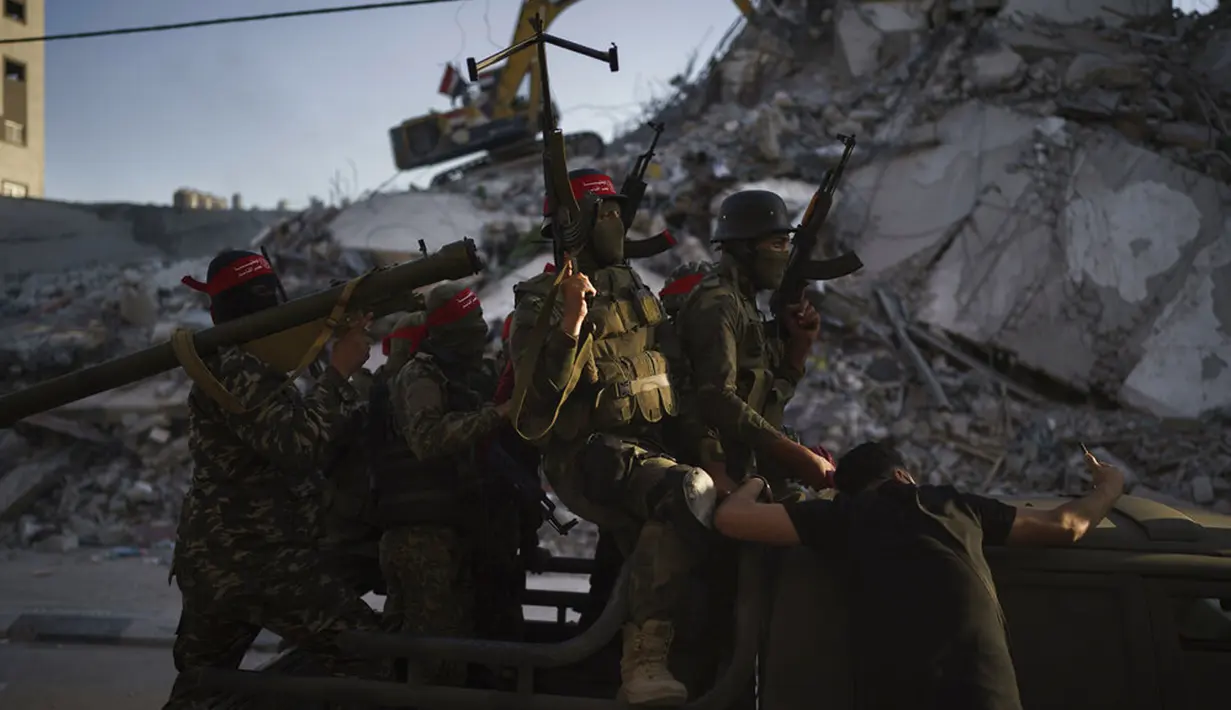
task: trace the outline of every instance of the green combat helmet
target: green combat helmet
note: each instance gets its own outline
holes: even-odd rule
[[[713,271],[714,263],[693,261],[681,265],[671,272],[663,289],[658,293],[665,311],[672,319],[682,306],[688,295],[704,277]]]

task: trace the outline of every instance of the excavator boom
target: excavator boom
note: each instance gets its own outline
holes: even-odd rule
[[[534,68],[538,56],[530,51],[512,55],[500,66],[479,76],[477,92],[472,92],[459,69],[451,65],[447,67],[439,88],[440,93],[463,102],[462,106],[444,113],[435,111],[407,120],[389,130],[395,166],[401,171],[439,164],[486,151],[488,155],[437,176],[436,181],[443,181],[490,162],[501,162],[535,155],[540,152],[536,139],[540,129],[541,95],[542,88]],[[560,14],[581,0],[522,0],[510,45],[515,45],[535,34],[530,21],[537,14],[547,29]],[[600,158],[605,148],[602,137],[595,133],[587,132],[566,136],[569,154]],[[752,0],[733,0],[741,13],[751,20],[756,13]]]

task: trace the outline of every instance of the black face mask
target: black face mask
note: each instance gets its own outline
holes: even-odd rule
[[[626,231],[617,208],[611,209],[604,200],[588,195],[583,205],[583,210],[588,216],[593,226],[590,230],[589,244],[599,266],[611,266],[624,262],[624,246],[626,238]]]
[[[430,331],[428,341],[438,353],[445,353],[460,361],[471,361],[482,357],[486,349],[489,331],[481,315],[475,318],[470,317],[449,325],[435,328]]]
[[[282,302],[278,280],[276,276],[266,274],[255,278],[248,282],[217,294],[211,300],[211,317],[216,324],[231,321],[278,305]]]

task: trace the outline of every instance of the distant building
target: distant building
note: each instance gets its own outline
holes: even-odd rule
[[[173,195],[173,206],[181,210],[227,210],[231,206],[226,198],[187,188],[179,188]]]
[[[42,41],[20,44],[0,45],[0,59],[3,75],[0,91],[0,196],[15,197],[40,197],[44,195],[45,171],[45,54]],[[44,0],[0,0],[0,38],[9,39],[43,36],[45,27]]]
[[[243,209],[243,204],[242,195],[239,193],[233,193],[231,200],[231,209],[238,211]]]

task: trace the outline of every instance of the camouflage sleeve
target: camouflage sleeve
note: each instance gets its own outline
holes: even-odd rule
[[[737,355],[738,341],[736,328],[740,314],[735,300],[729,294],[697,294],[687,302],[679,319],[683,348],[691,369],[691,380],[694,384],[697,407],[703,420],[722,437],[729,437],[755,448],[775,441],[782,436],[768,421],[743,401],[737,393]],[[707,445],[713,453],[716,441],[703,443],[703,450]]]
[[[529,388],[535,399],[554,402],[564,389],[573,368],[579,342],[559,329],[557,325],[559,318],[553,313],[552,323],[536,364],[534,381]],[[525,296],[519,300],[514,313],[510,342],[516,376],[516,370],[521,356],[536,344],[529,342],[543,299],[535,296]]]
[[[347,380],[331,366],[308,395],[301,395],[285,375],[272,369],[253,355],[232,347],[222,352],[215,376],[249,411],[239,414],[225,413],[229,427],[238,437],[262,456],[288,470],[318,470],[329,462],[335,443],[342,434],[350,430],[350,425],[361,408],[357,393]]]
[[[412,361],[396,376],[392,385],[391,398],[399,412],[398,421],[402,423],[404,439],[412,452],[419,460],[461,453],[495,430],[504,422],[504,418],[493,405],[487,405],[477,411],[451,412],[446,410],[446,390],[441,380],[423,367]]]

